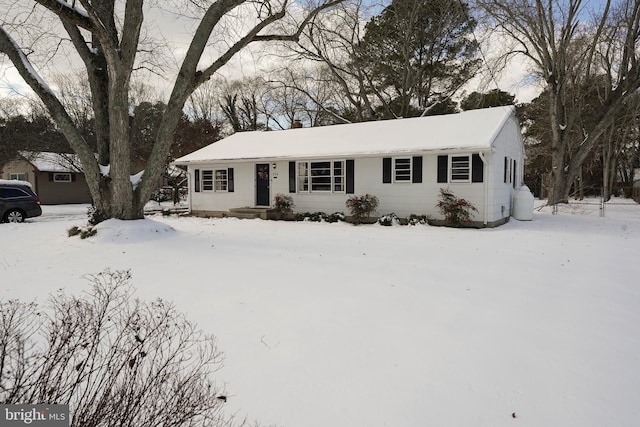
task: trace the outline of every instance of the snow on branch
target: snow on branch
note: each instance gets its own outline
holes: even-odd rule
[[[38,90],[34,85],[38,86],[42,90],[54,96],[54,93],[33,67],[30,61],[24,53],[22,49],[6,30],[0,25],[0,51],[7,55],[22,77],[32,88],[37,94]]]
[[[76,7],[75,3],[70,4],[62,0],[35,0],[38,3],[60,17],[62,20],[67,21],[86,29],[89,30],[93,27],[91,21],[87,12]]]

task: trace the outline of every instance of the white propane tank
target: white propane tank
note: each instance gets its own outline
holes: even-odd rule
[[[529,221],[533,219],[534,201],[534,197],[526,185],[522,185],[519,190],[516,194],[514,198],[513,214],[512,215],[514,219],[524,221]]]

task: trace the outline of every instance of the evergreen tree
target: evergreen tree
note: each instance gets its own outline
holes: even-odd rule
[[[395,0],[378,16],[373,18],[365,27],[365,34],[356,52],[356,60],[366,70],[373,94],[382,102],[385,118],[415,116],[434,103],[447,99],[475,74],[480,61],[475,57],[479,46],[472,36],[476,23],[469,15],[467,3],[456,0]]]
[[[473,92],[463,99],[460,104],[461,109],[465,111],[470,110],[478,109],[501,106],[514,105],[515,101],[515,96],[498,89],[494,89],[485,93]]]

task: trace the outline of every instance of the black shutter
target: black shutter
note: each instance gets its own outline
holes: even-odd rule
[[[354,194],[354,160],[352,159],[350,160],[346,160],[346,193],[349,194]]]
[[[294,161],[290,161],[289,164],[289,192],[292,193],[296,193],[296,162]]]
[[[195,169],[194,174],[194,191],[196,192],[200,192],[200,171],[199,169]]]
[[[483,182],[483,168],[484,164],[479,154],[472,154],[472,182],[479,183]]]
[[[513,167],[512,171],[513,175],[513,188],[515,189],[517,185],[516,179],[517,177],[517,171],[516,164],[517,164],[516,160],[513,160]]]
[[[413,164],[413,170],[412,183],[422,183],[422,163],[423,158],[421,156],[417,156],[412,158]]]
[[[76,175],[75,173],[71,173],[71,180],[72,182],[76,182]]]
[[[383,158],[383,183],[391,183],[392,181],[392,159],[390,158]]]
[[[54,181],[54,174],[50,172],[48,175],[48,179],[50,182]]]
[[[439,155],[437,161],[437,183],[446,183],[448,180],[448,155]]]
[[[234,192],[234,169],[232,168],[228,168],[228,174],[227,176],[228,180],[227,191],[230,192]]]
[[[504,183],[507,183],[507,179],[508,163],[508,159],[505,155],[504,160],[504,172],[503,174],[504,178]]]

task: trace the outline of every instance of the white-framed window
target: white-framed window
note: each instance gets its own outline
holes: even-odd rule
[[[449,159],[450,159],[450,182],[470,182],[471,162],[471,155],[451,155]]]
[[[228,192],[229,188],[229,180],[228,169],[217,169],[215,170],[202,170],[201,177],[201,187],[202,191]]]
[[[11,172],[9,180],[14,180],[27,181],[27,174],[25,173],[12,173]]]
[[[331,178],[332,173],[331,168],[331,161],[322,161],[320,162],[310,162],[309,170],[310,172],[311,192],[330,192],[332,179]]]
[[[504,184],[512,184],[515,189],[517,186],[517,164],[516,160],[506,156],[504,158]]]
[[[53,176],[53,181],[56,182],[71,182],[72,178],[70,173],[54,173]]]
[[[297,188],[298,192],[322,192],[345,193],[345,160],[324,160],[322,161],[305,161],[297,162]]]
[[[297,162],[297,188],[299,192],[309,192],[309,162]]]
[[[228,169],[216,169],[215,172],[215,183],[214,187],[216,192],[226,192],[228,189]]]
[[[203,170],[202,172],[201,185],[202,191],[213,191],[213,170]]]
[[[412,157],[403,157],[401,158],[393,158],[394,172],[394,182],[412,182]]]
[[[340,193],[345,192],[345,165],[344,161],[333,161],[333,192]]]

